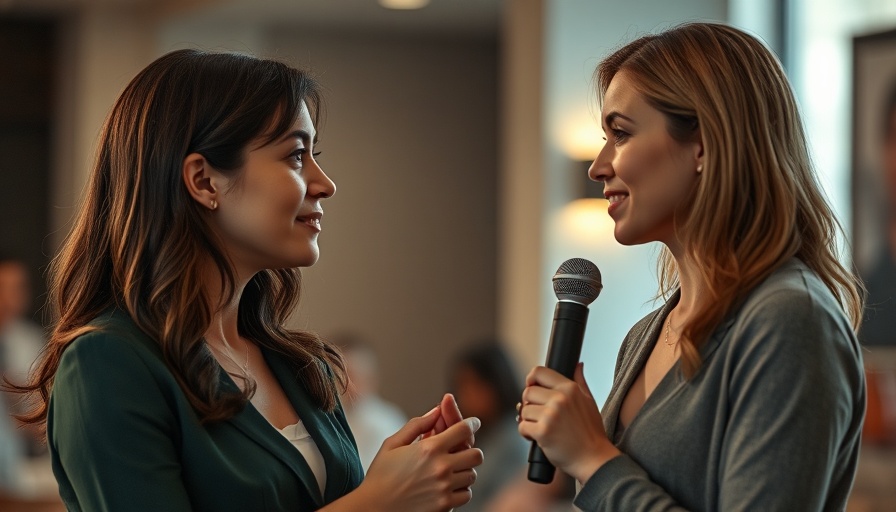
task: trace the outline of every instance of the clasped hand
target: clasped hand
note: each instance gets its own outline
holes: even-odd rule
[[[362,486],[369,486],[380,491],[376,495],[384,497],[383,509],[428,512],[443,512],[467,503],[472,497],[471,487],[476,479],[475,467],[483,463],[482,451],[474,447],[474,434],[481,424],[477,418],[463,419],[453,396],[449,394],[444,397],[441,403],[427,414],[410,420],[403,428],[385,441],[372,463]]]

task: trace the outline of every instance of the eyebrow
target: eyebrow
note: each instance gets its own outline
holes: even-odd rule
[[[286,134],[277,141],[278,144],[286,141],[289,139],[299,139],[306,144],[310,142],[317,143],[318,140],[316,134],[312,137],[307,131],[301,130],[296,130],[290,132]]]
[[[604,119],[606,125],[609,125],[618,118],[624,119],[634,124],[634,120],[616,111],[612,111],[606,115]]]

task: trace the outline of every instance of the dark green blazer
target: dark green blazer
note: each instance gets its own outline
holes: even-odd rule
[[[341,407],[329,414],[316,407],[297,377],[297,370],[278,354],[262,348],[265,359],[323,455],[327,471],[326,491],[322,497],[315,477],[299,451],[269,423],[251,404],[230,420],[203,426],[163,359],[158,344],[137,328],[127,315],[119,311],[106,314],[93,323],[99,330],[77,338],[64,352],[51,394],[48,418],[48,437],[53,467],[64,502],[70,511],[100,512],[105,511],[218,511],[313,511],[355,489],[364,477],[355,444]],[[229,389],[237,388],[232,379],[222,370],[221,385]]]

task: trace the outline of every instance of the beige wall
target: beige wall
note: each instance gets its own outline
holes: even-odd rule
[[[321,136],[322,164],[337,184],[337,194],[326,202],[321,262],[305,272],[307,297],[297,321],[324,333],[347,329],[365,334],[380,348],[383,392],[413,414],[421,414],[436,404],[446,387],[445,365],[458,348],[478,337],[494,335],[496,327],[496,190],[497,174],[496,43],[492,40],[435,39],[334,34],[316,35],[287,30],[272,34],[272,44],[281,55],[313,69],[327,90],[327,120]]]

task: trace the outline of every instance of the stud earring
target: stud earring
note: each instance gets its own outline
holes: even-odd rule
[[[213,211],[217,209],[218,205],[217,201],[213,199],[211,202],[210,207],[211,210]]]
[[[702,173],[703,169],[703,165],[701,164],[699,164],[696,169],[696,171],[698,174]]]

